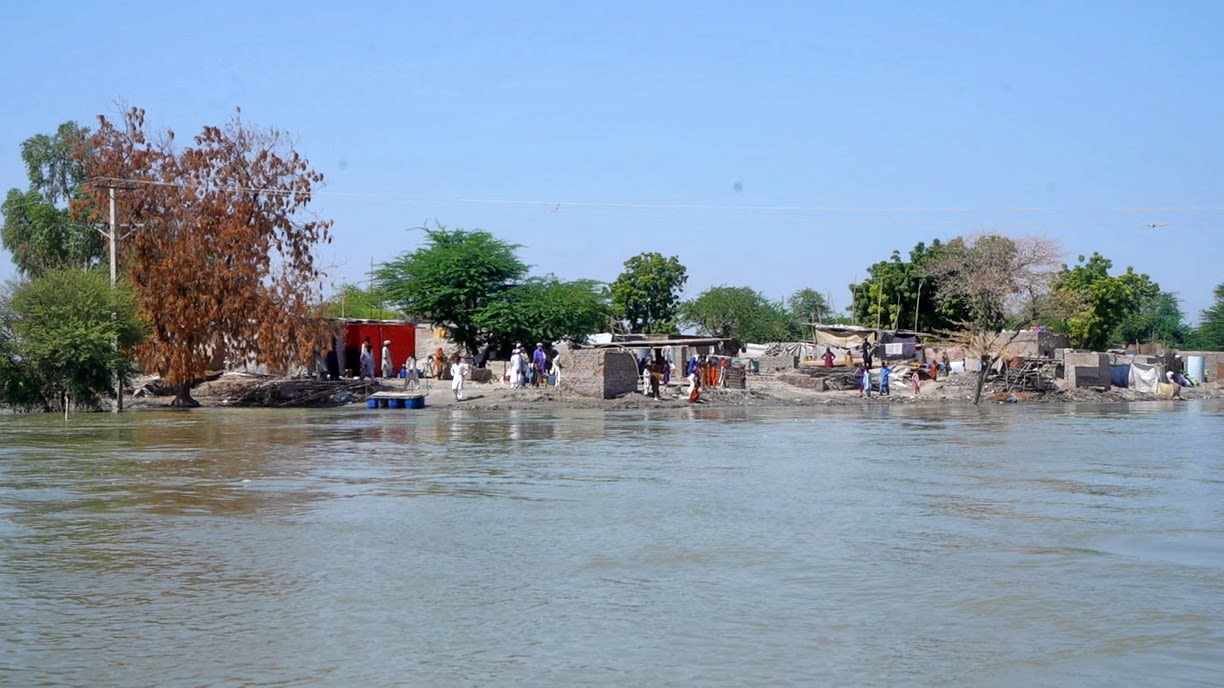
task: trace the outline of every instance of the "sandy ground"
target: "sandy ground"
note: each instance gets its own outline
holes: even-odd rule
[[[887,404],[971,403],[977,378],[971,375],[957,375],[937,381],[923,381],[920,393],[915,393],[911,385],[894,382],[891,396],[865,398],[857,391],[819,391],[790,384],[771,374],[749,375],[747,390],[703,389],[700,404],[704,406],[809,406]],[[544,409],[548,408],[625,409],[688,407],[686,384],[665,386],[659,401],[634,392],[615,399],[602,399],[580,396],[562,386],[514,389],[503,383],[466,383],[462,401],[454,398],[448,381],[426,380],[426,407],[482,409]],[[296,388],[286,394],[306,394],[305,387],[319,399],[319,389],[323,389],[322,405],[364,404],[368,394],[379,390],[402,391],[403,387],[398,380],[385,385],[374,383],[363,385],[350,380],[335,383],[334,393],[315,382],[278,380],[242,374],[227,374],[213,381],[201,384],[192,391],[194,396],[203,406],[281,405],[277,403],[243,404],[253,388],[282,390]],[[1117,387],[1107,391],[1087,389],[1071,390],[1060,389],[1043,394],[1009,393],[988,386],[983,393],[983,403],[1119,402],[1149,400],[1156,398]],[[1182,390],[1182,398],[1224,398],[1224,391],[1217,382]],[[141,396],[128,405],[134,408],[167,406],[172,398],[165,396]]]

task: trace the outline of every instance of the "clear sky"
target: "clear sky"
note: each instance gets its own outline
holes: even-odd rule
[[[1219,42],[1224,2],[640,2],[370,3],[248,2],[15,3],[0,20],[0,190],[27,186],[19,143],[71,119],[91,126],[97,113],[117,114],[120,102],[146,108],[150,124],[188,138],[204,124],[222,124],[239,105],[246,121],[290,131],[327,182],[314,207],[334,222],[335,242],[320,253],[334,281],[362,282],[374,263],[417,248],[422,234],[408,230],[428,222],[487,231],[517,245],[534,274],[613,281],[629,257],[648,250],[677,256],[689,271],[688,297],[714,285],[750,286],[777,300],[807,286],[828,294],[839,309],[850,302],[847,284],[865,277],[867,266],[918,243],[987,231],[1058,239],[1069,260],[1099,250],[1121,271],[1129,264],[1177,294],[1192,321],[1210,302],[1224,275],[1224,55]],[[6,254],[0,254],[0,280],[16,276]]]

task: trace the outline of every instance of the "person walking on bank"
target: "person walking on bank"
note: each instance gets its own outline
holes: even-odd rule
[[[454,356],[450,371],[452,378],[451,386],[454,394],[455,400],[459,401],[463,400],[464,377],[469,373],[469,366],[463,360],[461,354],[457,353]]]
[[[415,351],[409,353],[404,365],[405,374],[404,389],[415,389],[419,387],[419,380],[417,368],[417,361],[415,357]]]

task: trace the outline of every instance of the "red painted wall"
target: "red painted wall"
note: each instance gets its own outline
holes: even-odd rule
[[[368,338],[371,344],[374,360],[375,375],[381,375],[382,365],[381,354],[383,341],[390,340],[393,374],[398,376],[409,353],[415,350],[416,342],[415,337],[416,327],[414,323],[404,323],[384,321],[345,321],[345,331],[344,352],[342,356],[342,375],[359,374],[359,360],[361,346]]]

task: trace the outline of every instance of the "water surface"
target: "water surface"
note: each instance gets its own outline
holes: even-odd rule
[[[371,410],[275,411],[206,409],[105,415],[0,417],[0,685],[442,685],[623,686],[866,685],[1220,686],[1224,654],[1224,408],[1215,402],[1094,406],[870,406],[836,409],[696,409],[674,412]]]

